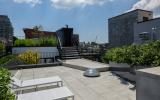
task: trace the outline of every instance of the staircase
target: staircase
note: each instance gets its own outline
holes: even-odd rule
[[[77,48],[75,47],[63,47],[61,53],[61,58],[62,60],[71,59],[79,59],[80,58],[80,54]]]

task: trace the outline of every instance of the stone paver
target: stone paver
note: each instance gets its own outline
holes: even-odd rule
[[[123,81],[125,80],[122,80],[116,76],[109,72],[102,72],[100,77],[94,78],[83,77],[83,71],[62,66],[57,66],[55,67],[40,68],[26,69],[20,70],[20,71],[22,74],[23,75],[17,74],[20,79],[25,80],[31,79],[38,78],[48,77],[57,75],[61,77],[64,82],[64,85],[68,87],[75,95],[75,100],[136,100],[136,96],[135,93],[137,93],[133,90],[128,89],[133,86],[125,81],[125,85]]]
[[[81,58],[83,59],[78,59],[64,60],[63,63],[64,65],[70,67],[82,70],[85,70],[89,68],[94,68],[99,70],[100,71],[107,71],[109,69],[109,65],[102,63],[90,60],[86,59]]]

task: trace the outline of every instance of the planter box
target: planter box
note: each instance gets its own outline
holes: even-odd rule
[[[110,67],[119,68],[130,68],[130,65],[126,63],[118,63],[109,61],[109,65]]]
[[[26,51],[30,50],[31,51],[35,51],[39,53],[40,54],[40,58],[55,58],[55,56],[59,56],[59,53],[57,47],[13,47],[12,50],[12,54],[20,54],[25,52]]]

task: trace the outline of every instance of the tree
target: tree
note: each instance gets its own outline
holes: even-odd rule
[[[43,26],[41,25],[37,25],[33,27],[34,32],[32,33],[38,35],[38,38],[41,37],[45,36],[44,35],[43,30]]]
[[[43,26],[41,25],[37,25],[32,28],[36,31],[42,31],[43,30]]]

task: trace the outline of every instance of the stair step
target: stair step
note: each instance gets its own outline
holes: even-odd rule
[[[62,52],[78,52],[78,50],[62,50]]]
[[[79,59],[81,57],[62,57],[62,59]]]
[[[63,57],[81,57],[79,55],[77,56],[68,55],[66,56],[60,56]]]
[[[63,47],[62,49],[68,50],[72,49],[76,49],[78,48],[70,47]]]
[[[71,50],[67,51],[63,51],[65,50],[61,51],[65,53],[66,52],[80,52],[78,51],[74,51],[76,50],[72,51]]]
[[[75,59],[80,58],[80,56],[79,52],[76,47],[64,47],[62,48],[61,57],[63,59]]]
[[[73,54],[79,54],[79,52],[62,52],[62,54],[68,55]]]
[[[79,56],[81,54],[78,53],[74,53],[76,54],[62,54],[62,56]]]

